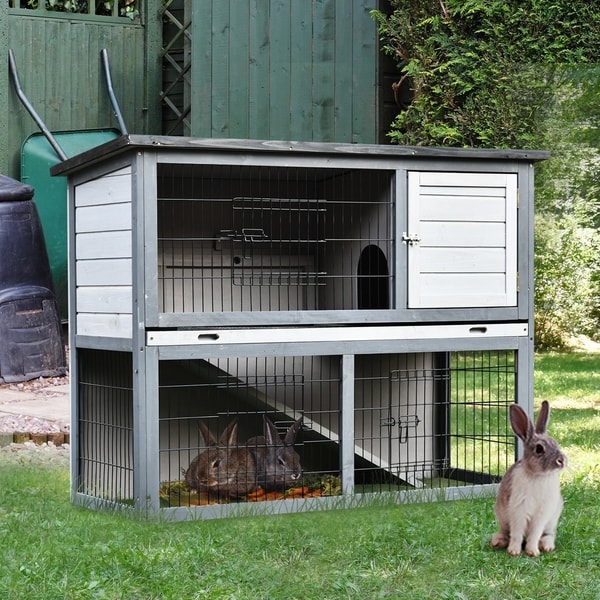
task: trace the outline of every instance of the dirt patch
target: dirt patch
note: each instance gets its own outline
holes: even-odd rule
[[[67,442],[70,429],[69,422],[49,419],[30,415],[17,414],[19,402],[27,401],[31,398],[38,398],[43,401],[65,395],[64,389],[69,383],[69,375],[59,377],[42,377],[28,381],[0,385],[0,393],[5,389],[11,393],[0,395],[2,402],[0,406],[0,412],[3,406],[8,407],[4,415],[0,417],[0,434],[7,433],[28,433],[30,438],[22,438],[14,441],[22,442],[32,438],[39,443],[49,441],[43,438],[44,434],[53,436],[50,440],[62,443],[59,436],[53,434],[67,434]]]

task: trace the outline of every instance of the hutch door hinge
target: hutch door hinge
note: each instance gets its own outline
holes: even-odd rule
[[[518,294],[520,291],[520,274],[517,270],[516,275],[516,290]]]
[[[401,237],[403,243],[408,243],[408,245],[413,246],[417,244],[422,240],[420,239],[419,234],[413,233],[409,233],[403,232],[402,235],[402,239]]]

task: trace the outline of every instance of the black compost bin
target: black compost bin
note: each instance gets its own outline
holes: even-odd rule
[[[36,207],[33,201],[34,188],[0,174],[0,382],[14,382],[27,380],[42,376],[64,375],[66,371],[62,331],[43,234]]]

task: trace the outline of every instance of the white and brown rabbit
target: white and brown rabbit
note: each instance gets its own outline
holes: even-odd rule
[[[566,466],[567,460],[556,441],[546,434],[550,410],[549,402],[543,401],[536,423],[535,429],[527,414],[516,404],[510,405],[510,421],[515,434],[522,440],[524,447],[523,457],[509,468],[501,482],[495,507],[496,518],[501,530],[493,535],[491,545],[495,548],[507,548],[507,552],[513,556],[520,555],[525,537],[525,553],[530,556],[538,556],[540,551],[549,552],[554,549],[557,524],[563,508],[563,500],[560,492],[559,473]]]
[[[255,490],[257,486],[256,465],[254,456],[248,449],[237,445],[237,435],[238,423],[236,418],[229,423],[222,433],[218,442],[203,421],[197,422],[202,437],[207,448],[194,459],[185,473],[185,482],[190,490],[204,491],[215,494],[221,497],[242,497]]]
[[[258,484],[266,491],[282,491],[300,480],[302,473],[300,457],[293,447],[298,432],[302,426],[302,417],[295,422],[287,429],[283,442],[280,437],[275,426],[267,416],[263,414],[263,428],[264,436],[254,437],[248,440],[247,446],[255,458]]]

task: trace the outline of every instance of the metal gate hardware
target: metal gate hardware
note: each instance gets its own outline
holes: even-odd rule
[[[413,246],[417,244],[422,240],[420,239],[419,234],[413,233],[409,233],[403,232],[402,235],[402,239],[401,237],[403,243],[408,243],[408,245]]]
[[[399,437],[399,443],[407,443],[409,437],[408,432],[409,428],[416,429],[420,423],[419,415],[408,415],[398,419]]]

